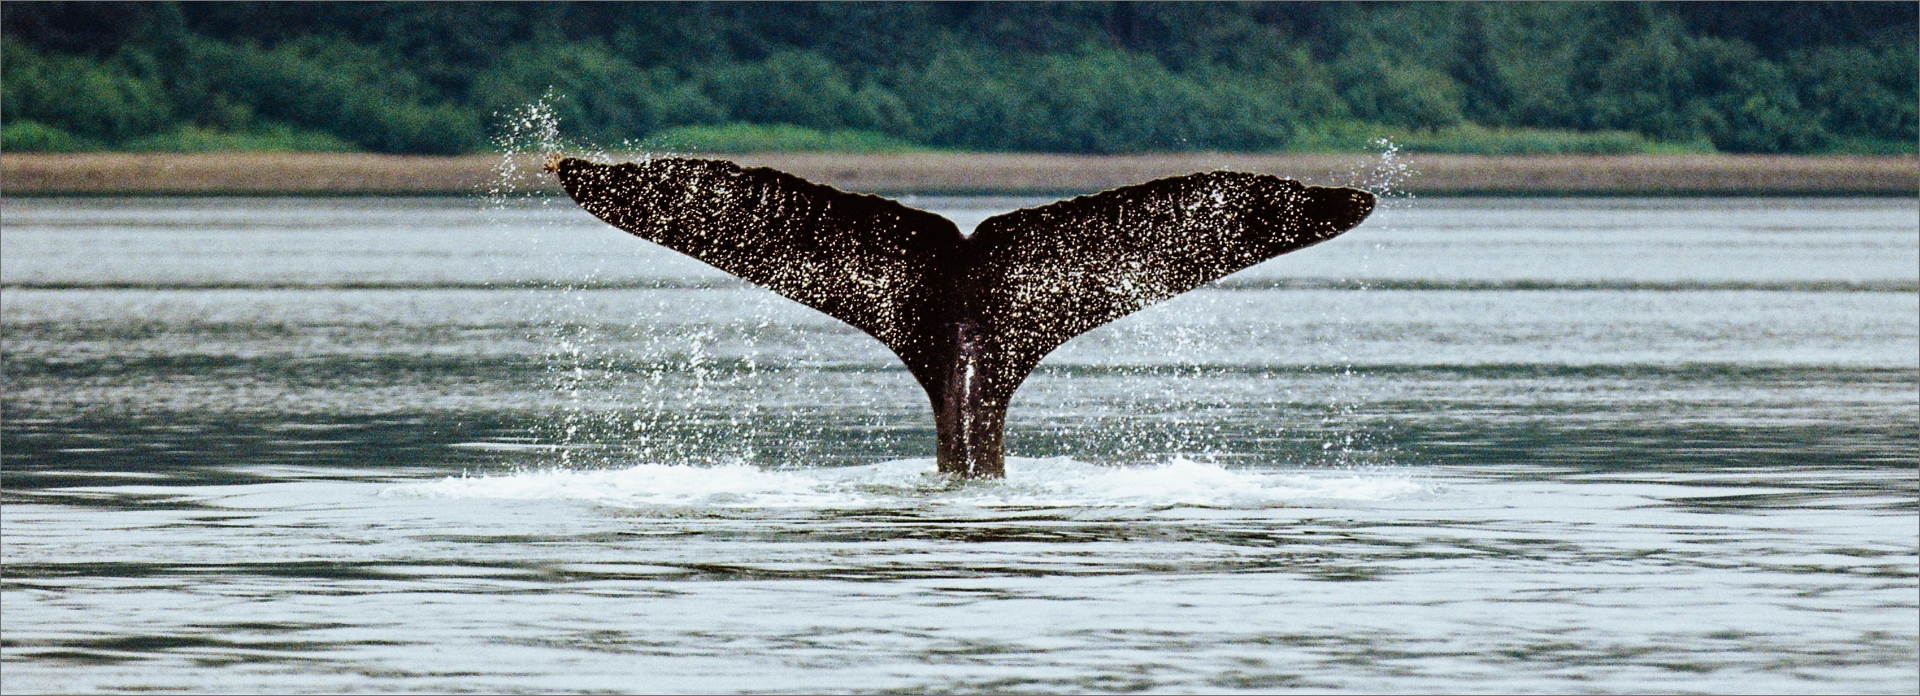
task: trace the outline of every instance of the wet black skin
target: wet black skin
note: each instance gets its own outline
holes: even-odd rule
[[[988,218],[968,237],[943,217],[875,196],[844,192],[771,169],[743,168],[727,161],[673,158],[609,165],[558,157],[546,165],[581,208],[620,229],[683,253],[853,325],[884,343],[899,356],[928,395],[936,418],[938,471],[968,478],[1004,477],[1003,431],[1009,399],[1043,356],[1080,333],[1276,256],[1324,241],[1358,225],[1374,209],[1374,195],[1350,188],[1311,187],[1273,176],[1222,171],[1162,179]]]

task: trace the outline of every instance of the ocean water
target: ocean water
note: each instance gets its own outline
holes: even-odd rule
[[[345,198],[33,199],[0,200],[0,329],[4,329],[4,503],[0,513],[0,689],[9,693],[145,691],[1134,692],[1310,691],[1915,693],[1920,675],[1920,209],[1897,199],[1431,199],[1395,202],[1349,235],[1260,266],[1077,338],[1047,359],[1011,405],[1007,481],[959,483],[932,476],[932,420],[922,393],[882,346],[845,325],[600,224],[563,201]],[[1034,199],[919,197],[908,201],[971,224]]]

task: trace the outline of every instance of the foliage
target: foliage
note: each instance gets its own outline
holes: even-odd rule
[[[195,75],[215,93],[250,113],[333,134],[366,149],[383,152],[448,154],[471,151],[481,145],[481,122],[477,115],[456,105],[424,103],[419,97],[430,92],[425,84],[394,60],[371,48],[342,42],[297,41],[268,50],[196,39],[189,45],[190,64],[198,69]],[[245,126],[251,119],[244,113],[225,126]]]
[[[544,49],[525,44],[506,51],[494,65],[474,79],[468,103],[497,121],[500,115],[546,96],[557,117],[579,136],[598,142],[615,142],[678,125],[721,122],[725,112],[695,84],[678,84],[665,68],[642,70],[592,43],[576,43]]]
[[[696,153],[783,152],[915,152],[929,149],[914,143],[871,131],[857,130],[821,130],[785,124],[762,125],[738,123],[715,126],[682,126],[661,131],[636,144],[639,148],[660,151]]]
[[[151,133],[164,127],[171,118],[171,105],[163,85],[153,76],[149,65],[131,52],[96,61],[84,57],[43,54],[10,41],[0,50],[5,52],[0,71],[6,78],[0,82],[0,110],[10,118],[27,118],[80,137],[111,142]]]
[[[1366,148],[1383,135],[1415,150],[1457,152],[1911,152],[1920,135],[1914,4],[1910,3],[714,3],[7,3],[0,5],[4,58],[0,120],[7,151],[93,149],[355,149],[402,153],[453,153],[480,150],[504,115],[545,96],[570,137],[601,145],[678,140],[693,148],[936,148],[1103,153],[1177,150],[1316,150]]]
[[[869,84],[857,90],[845,72],[815,52],[782,51],[757,62],[737,63],[714,68],[701,77],[701,87],[721,105],[729,118],[745,122],[768,124],[783,123],[818,129],[867,128],[898,130],[907,124],[903,105],[898,98]]]
[[[1581,132],[1523,128],[1486,128],[1471,123],[1430,132],[1413,134],[1394,140],[1404,151],[1486,155],[1545,154],[1574,154],[1597,155],[1644,154],[1655,151],[1656,144],[1641,134],[1623,131]]]
[[[15,119],[0,128],[0,151],[23,152],[83,152],[103,149],[99,143],[74,135],[64,130],[35,121],[23,119]]]
[[[1788,62],[1789,82],[1797,87],[1800,103],[1809,106],[1826,130],[1839,136],[1870,139],[1915,132],[1920,126],[1920,101],[1914,98],[1918,85],[1912,55],[1890,45],[1876,49],[1860,46],[1831,46],[1796,52]],[[1904,142],[1912,144],[1914,139],[1906,138]]]
[[[1489,127],[1468,123],[1434,129],[1417,129],[1354,121],[1330,121],[1301,132],[1288,150],[1306,152],[1349,152],[1363,149],[1383,138],[1408,152],[1484,155],[1544,155],[1567,154],[1592,155],[1712,153],[1713,146],[1704,140],[1691,143],[1664,143],[1627,131],[1576,131],[1560,129]]]
[[[222,131],[194,125],[183,125],[173,130],[140,138],[124,143],[121,149],[139,152],[178,152],[185,153],[243,151],[266,152],[344,152],[358,150],[354,144],[327,133],[305,130],[279,123],[260,123],[241,132]]]

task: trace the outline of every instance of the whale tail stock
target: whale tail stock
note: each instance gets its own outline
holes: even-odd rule
[[[848,193],[767,168],[742,168],[727,161],[673,158],[605,166],[577,158],[555,158],[546,165],[581,208],[620,229],[683,253],[846,322],[881,341],[898,355],[928,395],[936,417],[938,471],[971,478],[1004,476],[1003,430],[1008,401],[1041,358],[1076,335],[1264,260],[1321,242],[1358,225],[1374,208],[1374,195],[1350,188],[1310,187],[1278,177],[1221,171],[1163,179],[991,217],[966,237],[945,217],[875,196]]]

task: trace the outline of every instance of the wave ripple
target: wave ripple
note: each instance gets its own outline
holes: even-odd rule
[[[497,475],[451,477],[387,489],[386,494],[435,498],[576,500],[622,507],[857,509],[944,506],[1071,508],[1104,507],[1192,507],[1234,509],[1272,508],[1309,500],[1386,500],[1418,493],[1425,488],[1403,472],[1313,472],[1296,470],[1238,469],[1180,458],[1156,465],[1132,466],[1095,465],[1066,458],[1029,459],[1009,458],[1008,478],[1001,481],[962,481],[935,473],[932,459],[909,459],[858,467],[770,470],[744,464],[710,466],[639,464],[624,468],[595,470],[553,469]]]

